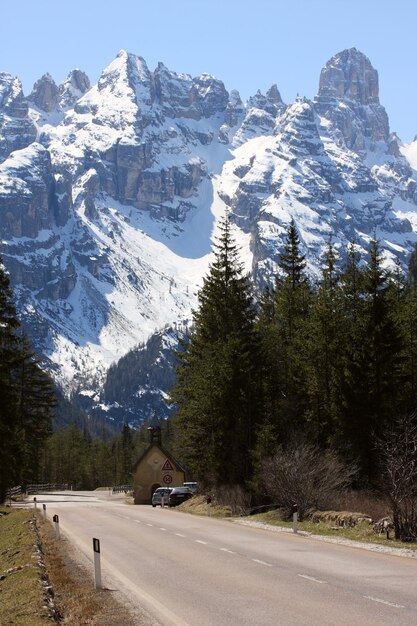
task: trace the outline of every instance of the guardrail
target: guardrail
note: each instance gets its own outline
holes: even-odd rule
[[[116,486],[112,487],[112,493],[119,493],[124,492],[126,493],[134,490],[132,485],[119,485],[121,486]]]
[[[30,494],[43,492],[47,491],[64,490],[68,490],[68,484],[31,484],[26,486],[26,494],[30,495]]]
[[[5,497],[11,501],[11,499],[22,494],[22,487],[20,486],[16,486],[8,489]]]

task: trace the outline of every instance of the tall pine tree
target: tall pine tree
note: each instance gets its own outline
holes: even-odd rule
[[[323,446],[328,446],[333,436],[335,427],[334,423],[335,409],[339,397],[338,380],[337,374],[341,366],[341,354],[343,343],[343,325],[342,304],[340,284],[340,272],[338,268],[339,259],[332,242],[329,242],[322,260],[322,277],[314,296],[308,327],[308,337],[305,354],[308,361],[308,381],[307,390],[309,398],[307,417],[309,435],[314,443]]]
[[[307,339],[308,323],[311,306],[311,291],[306,271],[305,255],[301,253],[301,246],[299,236],[293,219],[291,220],[279,265],[280,273],[276,281],[274,315],[271,338],[274,342],[274,357],[276,361],[273,367],[276,379],[274,392],[278,398],[278,414],[276,418],[280,442],[284,443],[291,432],[303,428],[306,408],[306,393],[307,365],[305,357],[305,347]]]
[[[258,340],[255,328],[255,310],[248,279],[243,275],[236,245],[232,239],[230,221],[228,215],[221,221],[220,232],[215,249],[215,257],[198,295],[198,310],[194,312],[194,329],[180,356],[180,363],[177,369],[177,381],[171,396],[177,405],[176,420],[176,454],[186,464],[190,477],[212,485],[231,484],[242,484],[251,477],[252,469],[251,451],[254,446],[256,429],[260,415],[260,394],[258,350]]]
[[[354,256],[349,257],[344,279],[345,332],[340,384],[341,396],[340,411],[341,441],[349,442],[352,454],[358,459],[364,475],[373,481],[375,469],[374,448],[373,443],[375,436],[381,433],[395,417],[398,410],[402,384],[401,357],[403,350],[402,337],[390,294],[389,273],[383,268],[380,248],[378,240],[371,240],[369,250],[369,263],[360,271]]]

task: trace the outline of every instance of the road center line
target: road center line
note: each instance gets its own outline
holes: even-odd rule
[[[185,538],[186,536],[180,533],[175,533],[175,535],[180,537]]]
[[[390,606],[394,608],[406,608],[402,605],[401,605],[387,601],[387,600],[382,599],[364,595],[363,597],[366,599],[379,603]]]
[[[266,562],[258,559],[252,559],[252,561],[265,566],[272,567],[272,564]]]
[[[199,544],[207,545],[207,542],[205,541],[199,540],[195,540],[196,543],[201,543]]]
[[[319,584],[327,584],[327,581],[320,580],[308,575],[302,574],[298,574],[299,577],[306,579]]]
[[[146,523],[147,526],[152,527],[153,527],[153,524],[149,523]]]
[[[226,548],[220,548],[220,550],[226,552],[230,554],[234,554],[236,553]]]
[[[166,531],[167,529],[162,527],[158,528],[162,531]]]

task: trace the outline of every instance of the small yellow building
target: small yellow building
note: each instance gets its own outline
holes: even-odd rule
[[[160,487],[173,487],[182,486],[185,479],[185,471],[180,465],[161,445],[161,429],[155,418],[148,429],[150,436],[150,445],[136,462],[133,468],[134,504],[150,504],[155,490]]]

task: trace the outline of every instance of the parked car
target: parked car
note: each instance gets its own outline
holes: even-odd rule
[[[158,505],[162,505],[162,497],[164,497],[164,504],[168,504],[168,501],[169,495],[173,488],[161,487],[157,488],[153,494],[152,499],[152,506],[155,507]]]
[[[192,491],[186,487],[176,487],[171,490],[169,497],[169,507],[176,506],[189,499],[194,495]]]
[[[186,487],[191,490],[194,494],[197,493],[198,489],[198,483],[196,482],[184,482],[182,487]]]

